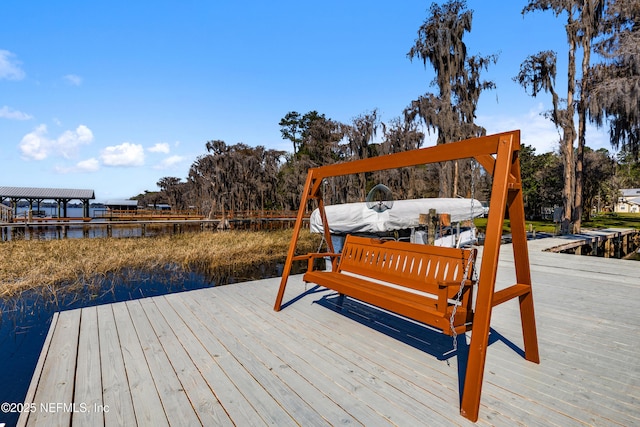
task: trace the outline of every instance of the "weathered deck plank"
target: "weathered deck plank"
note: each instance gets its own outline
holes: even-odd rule
[[[303,396],[307,393],[311,393],[308,384],[304,383],[304,378],[298,378],[290,374],[290,368],[286,362],[273,360],[270,356],[269,349],[263,349],[258,346],[252,336],[245,331],[234,328],[232,321],[224,311],[217,311],[215,316],[210,317],[210,324],[216,331],[217,337],[220,341],[251,375],[260,387],[264,387],[272,397],[277,400],[289,415],[302,425],[321,425],[322,415],[316,411],[314,407],[305,400]],[[296,386],[300,386],[301,390],[297,390]]]
[[[304,347],[291,348],[286,335],[278,334],[274,327],[266,322],[250,322],[244,318],[248,315],[255,316],[255,312],[249,311],[250,307],[244,307],[240,304],[226,307],[219,307],[222,311],[227,307],[230,311],[225,316],[224,324],[236,332],[235,336],[242,336],[251,335],[255,344],[251,346],[252,353],[261,359],[261,363],[269,369],[273,369],[273,366],[289,366],[277,374],[283,382],[291,387],[331,424],[341,424],[345,423],[354,424],[360,423],[367,425],[366,411],[361,412],[354,408],[343,408],[341,404],[336,405],[336,401],[343,397],[346,391],[337,386],[335,382],[325,376],[322,371],[309,375],[307,374],[317,368],[309,358],[309,351]],[[202,312],[207,312],[207,305],[213,301],[202,298],[196,300],[194,297],[191,301],[191,307]],[[257,325],[260,327],[247,330],[242,325]],[[379,422],[380,418],[376,417],[367,420]],[[232,312],[240,307],[244,313]],[[331,369],[330,364],[325,364],[325,369]],[[273,347],[274,341],[280,344]],[[320,389],[324,394],[317,394]],[[203,304],[198,308],[198,303]]]
[[[122,352],[126,374],[131,394],[137,424],[159,426],[168,425],[168,420],[161,401],[143,351],[132,320],[126,303],[122,302],[112,305],[116,325],[122,348]]]
[[[101,366],[103,395],[103,402],[108,411],[104,411],[105,425],[123,425],[135,419],[131,391],[126,380],[126,374],[122,352],[121,345],[115,323],[112,305],[97,306]]]
[[[278,313],[271,310],[279,279],[264,280],[61,313],[55,318],[28,396],[32,402],[61,402],[63,392],[70,402],[110,405],[105,414],[30,414],[27,425],[50,425],[58,415],[63,423],[85,424],[84,416],[104,416],[105,425],[148,424],[155,415],[166,424],[313,425],[348,423],[367,425],[472,425],[459,415],[460,383],[464,369],[466,346],[462,337],[458,340],[459,354],[452,353],[452,338],[347,299],[342,310],[336,309],[334,292],[303,285],[300,276],[292,276],[284,301],[299,298]],[[523,359],[518,303],[511,301],[494,308],[478,425],[575,426],[640,425],[640,335],[640,313],[633,309],[640,304],[640,280],[635,262],[540,252],[537,242],[530,242],[530,255],[541,362],[538,366]],[[515,280],[508,244],[501,257],[497,288],[508,286]],[[66,384],[75,384],[75,396],[68,393]]]
[[[376,345],[369,347],[363,343],[376,342],[373,336],[376,332],[363,327],[364,332],[371,335],[366,339],[360,340],[362,352],[356,352],[351,349],[354,336],[339,335],[339,331],[330,331],[328,335],[326,328],[312,326],[314,319],[306,319],[302,328],[298,327],[300,319],[292,319],[290,324],[274,321],[273,316],[279,316],[284,313],[260,312],[253,314],[262,317],[261,325],[267,325],[271,332],[264,338],[279,342],[292,356],[287,358],[288,363],[298,365],[298,371],[309,373],[318,370],[310,377],[317,378],[327,375],[325,389],[340,406],[347,408],[363,425],[371,425],[370,417],[372,413],[391,422],[398,419],[404,419],[407,423],[413,416],[413,423],[421,424],[424,406],[415,404],[414,389],[418,389],[418,395],[425,392],[424,386],[418,386],[410,380],[387,375],[382,361],[387,357],[380,353],[380,347]],[[236,293],[228,295],[235,301],[229,308],[235,308],[244,305],[249,309],[253,303],[250,296]],[[395,395],[400,388],[407,396],[403,399],[390,399],[389,390]],[[428,415],[432,420],[437,418],[437,405],[433,405]],[[298,311],[294,316],[307,316]],[[394,355],[385,361],[392,363]],[[413,375],[418,376],[417,371],[411,370]],[[299,345],[300,340],[304,340],[304,346]],[[443,417],[442,421],[452,422]]]
[[[126,302],[127,307],[135,326],[140,342],[144,343],[143,348],[144,355],[154,380],[163,408],[168,415],[170,424],[174,420],[178,420],[185,425],[196,425],[200,422],[193,408],[168,356],[169,351],[165,351],[160,340],[153,329],[152,324],[158,325],[159,321],[156,317],[147,318],[148,313],[144,311],[139,300]]]
[[[182,310],[179,304],[180,299],[171,298],[180,313],[181,321],[172,322],[171,326],[175,334],[180,340],[185,350],[197,366],[203,377],[231,418],[239,425],[258,425],[264,422],[273,425],[294,425],[293,421],[262,387],[256,387],[255,381],[227,349],[217,340],[216,335],[210,332],[205,325],[209,323],[207,318],[203,324],[190,309]],[[150,309],[151,302],[144,301],[144,306]]]
[[[97,410],[103,404],[100,353],[98,328],[97,307],[89,307],[81,311],[79,337],[75,379],[74,402],[82,402],[83,406],[72,414],[72,423],[79,425],[102,425],[104,421],[104,412]]]
[[[144,309],[148,316],[153,319],[153,324],[162,343],[172,362],[173,368],[178,374],[181,382],[187,394],[201,421],[204,425],[228,425],[232,424],[224,410],[211,389],[203,378],[198,368],[183,347],[181,340],[187,340],[191,338],[191,333],[181,324],[181,320],[170,307],[165,304],[163,299],[159,298],[153,305],[148,301],[144,301]],[[170,325],[177,329],[177,333],[172,332]]]
[[[37,410],[29,414],[29,425],[70,425],[72,409],[61,407],[57,404],[67,405],[73,401],[73,394],[76,357],[77,353],[81,311],[76,310],[61,313],[56,324],[56,329],[51,340],[49,349],[38,384],[34,399],[37,403]]]
[[[50,346],[51,340],[56,329],[57,321],[59,317],[59,313],[55,312],[53,316],[47,335],[43,344],[43,349],[38,359],[31,382],[25,397],[25,402],[31,403],[34,402],[35,395],[48,353]],[[28,414],[25,414],[18,419],[17,427],[23,427],[26,425]]]

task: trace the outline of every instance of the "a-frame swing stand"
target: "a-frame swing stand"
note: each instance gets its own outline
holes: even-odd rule
[[[470,158],[474,158],[489,173],[493,175],[493,180],[489,212],[472,327],[472,332],[460,411],[463,416],[475,422],[478,416],[491,317],[492,307],[517,297],[519,301],[525,356],[531,362],[539,363],[539,357],[526,235],[520,166],[518,156],[520,145],[520,131],[513,131],[383,156],[309,169],[308,173],[274,309],[280,310],[293,261],[309,259],[307,255],[295,256],[296,247],[308,201],[312,199],[317,200],[324,227],[324,232],[329,252],[333,252],[321,191],[321,185],[324,178]],[[508,210],[510,221],[516,279],[517,283],[496,292],[495,287],[500,249],[503,221]]]

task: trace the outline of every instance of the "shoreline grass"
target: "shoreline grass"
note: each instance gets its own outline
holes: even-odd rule
[[[57,291],[71,292],[101,283],[104,279],[133,271],[140,272],[150,272],[175,268],[212,277],[219,271],[230,272],[269,263],[284,262],[292,235],[292,229],[266,232],[240,231],[213,233],[201,232],[138,238],[93,238],[54,240],[17,240],[0,243],[0,299],[8,299],[18,296],[25,291],[42,290],[55,295]],[[321,237],[302,230],[297,248],[299,252],[315,251]]]
[[[624,213],[604,213],[591,218],[591,220],[582,222],[582,228],[586,230],[591,229],[621,228],[640,229],[640,214]],[[539,232],[545,232],[555,234],[558,230],[558,226],[552,220],[526,220],[526,229],[532,228]],[[478,229],[483,232],[486,230],[487,218],[475,218],[474,223]],[[511,231],[509,218],[504,220],[503,227],[503,233],[510,233]]]
[[[207,278],[233,275],[261,265],[284,262],[293,230],[274,231],[234,231],[218,233],[196,232],[149,237],[127,238],[93,238],[50,240],[13,240],[0,243],[0,300],[7,300],[18,296],[27,291],[41,291],[55,297],[58,292],[72,293],[88,287],[96,287],[115,277],[126,281],[131,275],[176,270],[201,274]],[[605,228],[609,227],[640,228],[640,215],[626,214],[606,214],[582,224],[586,228]],[[297,248],[299,253],[313,252],[317,250],[321,237],[302,229]],[[538,231],[555,232],[555,224],[549,221],[526,222]],[[476,226],[481,230],[486,226],[486,218],[475,219]],[[510,233],[509,221],[505,220],[503,232]]]

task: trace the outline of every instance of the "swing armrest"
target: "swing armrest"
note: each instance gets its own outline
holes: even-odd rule
[[[448,301],[450,297],[450,288],[459,289],[461,285],[461,281],[438,281],[438,286],[439,290],[438,295],[438,302],[437,304],[439,308],[448,306]],[[463,286],[463,289],[471,288],[475,282],[471,280],[466,280]]]
[[[307,253],[309,254],[301,255],[293,257],[293,260],[307,260],[308,264],[307,271],[313,271],[313,263],[315,259],[320,258],[329,257],[335,260],[335,259],[341,255],[340,253]]]
[[[460,281],[439,281],[437,285],[441,288],[456,287],[460,287],[461,283]],[[474,281],[468,279],[464,285],[464,287],[470,287],[474,285]]]

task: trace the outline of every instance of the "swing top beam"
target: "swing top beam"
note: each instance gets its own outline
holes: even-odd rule
[[[308,173],[312,176],[315,182],[309,195],[315,198],[320,194],[320,181],[325,178],[361,173],[415,166],[467,158],[474,158],[491,174],[494,168],[495,160],[492,156],[497,154],[496,138],[502,136],[507,137],[520,131],[516,131],[495,135],[480,137],[469,140],[445,144],[381,156],[313,168],[309,169]]]
[[[414,166],[470,158],[474,158],[493,178],[482,264],[478,279],[478,286],[473,325],[460,411],[463,416],[475,422],[478,417],[484,369],[490,329],[492,307],[515,298],[519,299],[524,346],[525,359],[539,364],[539,357],[524,214],[524,207],[518,154],[520,149],[520,130],[507,132],[398,153],[309,169],[279,289],[274,308],[277,312],[281,309],[287,281],[293,261],[309,258],[295,255],[297,242],[309,198],[317,200],[324,227],[324,232],[329,252],[333,252],[321,189],[323,178]],[[500,249],[503,222],[508,211],[510,220],[516,284],[496,292],[495,287]]]

